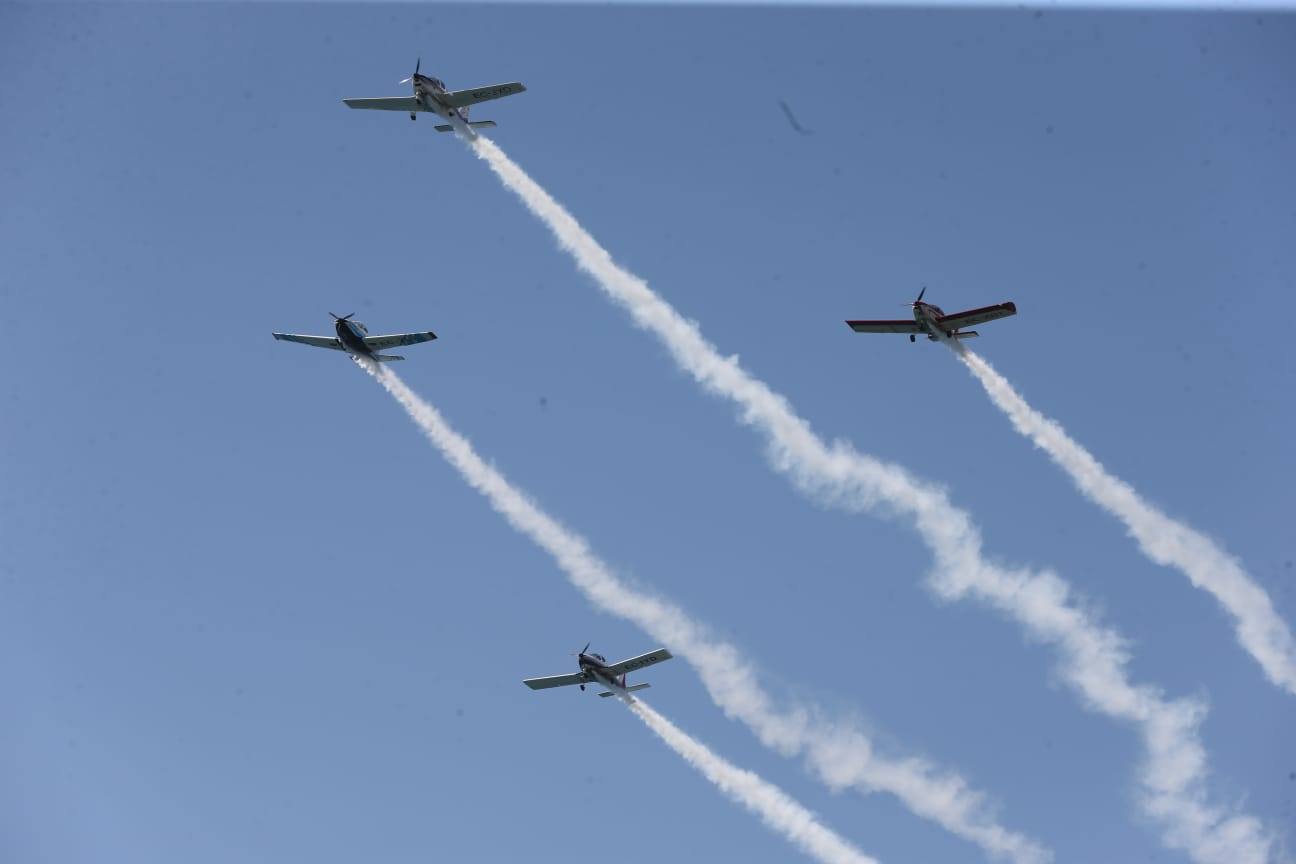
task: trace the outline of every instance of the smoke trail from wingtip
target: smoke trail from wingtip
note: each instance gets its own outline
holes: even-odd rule
[[[787,400],[742,368],[736,357],[724,357],[704,338],[695,322],[688,321],[638,277],[621,268],[573,216],[487,138],[472,141],[473,150],[536,217],[546,224],[558,243],[613,301],[628,311],[637,325],[657,336],[679,366],[707,391],[737,404],[742,421],[765,435],[770,463],[812,499],[853,510],[882,512],[909,519],[936,559],[929,583],[936,595],[952,600],[972,596],[1017,621],[1030,636],[1055,645],[1061,656],[1061,674],[1089,708],[1136,727],[1146,751],[1140,777],[1142,810],[1162,825],[1162,842],[1170,848],[1182,849],[1200,864],[1249,864],[1267,860],[1273,839],[1257,820],[1206,803],[1206,755],[1197,731],[1204,708],[1195,702],[1167,700],[1156,688],[1130,682],[1124,638],[1097,622],[1073,596],[1072,588],[1055,574],[1002,567],[983,557],[981,535],[968,513],[954,506],[943,490],[920,481],[899,466],[864,455],[842,440],[829,445],[793,410]],[[819,769],[829,777],[838,765],[825,763]]]
[[[716,640],[679,608],[624,583],[591,549],[585,540],[556,521],[477,454],[469,441],[450,427],[434,407],[422,399],[390,370],[360,363],[394,397],[448,462],[514,527],[551,555],[569,580],[595,606],[630,621],[666,645],[695,668],[713,701],[728,715],[746,724],[764,744],[787,756],[803,754],[820,779],[833,789],[853,788],[866,793],[885,791],[895,796],[915,814],[935,822],[948,831],[981,847],[988,855],[1021,864],[1047,864],[1052,854],[1034,840],[1000,826],[982,794],[972,789],[965,780],[917,758],[893,759],[877,753],[867,735],[850,725],[816,720],[808,709],[779,710],[758,682],[756,672],[733,645]]]
[[[641,700],[630,700],[625,703],[662,741],[729,797],[758,815],[765,824],[811,856],[828,864],[876,864],[876,860],[867,855],[824,825],[815,815],[776,786],[766,781],[754,773],[733,765],[684,732]]]
[[[1088,451],[1067,435],[1059,423],[1038,413],[988,361],[958,343],[950,345],[985,390],[994,404],[1007,415],[1015,429],[1047,454],[1067,474],[1083,495],[1119,519],[1145,555],[1155,562],[1181,570],[1195,586],[1210,593],[1234,619],[1238,640],[1259,664],[1272,683],[1296,694],[1296,639],[1275,610],[1267,592],[1250,578],[1240,563],[1204,535],[1162,513],[1141,497],[1129,484],[1110,474]]]

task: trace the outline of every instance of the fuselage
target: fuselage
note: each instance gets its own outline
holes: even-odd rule
[[[367,330],[363,324],[355,321],[338,319],[335,323],[335,331],[343,347],[352,355],[368,359],[372,359],[374,353],[365,342],[365,337]]]
[[[602,685],[612,690],[624,690],[626,686],[626,675],[616,676],[611,674],[605,658],[601,655],[592,653],[581,653],[578,657],[578,662],[582,671],[590,674]]]
[[[912,304],[915,321],[924,329],[930,339],[935,340],[951,337],[953,331],[945,331],[938,322],[945,314],[941,308],[921,301],[917,301]]]
[[[412,85],[415,97],[424,108],[449,120],[457,120],[467,123],[467,111],[448,106],[442,101],[441,96],[447,92],[447,88],[441,80],[415,73],[412,77]]]

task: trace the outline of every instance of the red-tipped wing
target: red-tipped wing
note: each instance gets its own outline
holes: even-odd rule
[[[913,319],[908,320],[849,320],[845,322],[856,332],[865,333],[884,333],[915,334],[924,333],[923,329]]]
[[[1015,315],[1017,310],[1013,301],[946,315],[939,320],[940,326],[946,330],[951,330],[974,326],[994,320]]]

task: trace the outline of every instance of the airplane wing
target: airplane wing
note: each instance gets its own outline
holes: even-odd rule
[[[352,109],[363,109],[407,112],[427,112],[426,108],[421,105],[413,96],[407,97],[359,98],[349,98],[342,101]]]
[[[525,91],[525,86],[519,82],[506,83],[456,91],[450,91],[439,97],[442,102],[455,108],[459,108],[485,101],[501,98]]]
[[[973,326],[990,321],[1015,315],[1017,311],[1013,301],[946,315],[939,320],[940,327],[947,329],[955,329]]]
[[[563,675],[524,679],[523,683],[534,690],[591,683],[595,680],[585,672]]]
[[[383,335],[364,338],[366,346],[372,350],[379,350],[422,343],[437,339],[436,335],[430,331],[423,332]]]
[[[625,673],[638,670],[664,661],[672,658],[670,652],[665,649],[658,649],[614,664],[609,667],[610,675],[619,676]]]
[[[850,320],[846,322],[855,332],[866,333],[882,333],[919,334],[925,332],[915,320]]]
[[[337,337],[328,337],[280,333],[276,332],[272,334],[276,340],[295,342],[315,347],[327,348],[337,350],[345,350]]]

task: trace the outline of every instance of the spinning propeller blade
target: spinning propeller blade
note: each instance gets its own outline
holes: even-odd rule
[[[921,304],[927,286],[923,286],[915,301],[903,304],[904,305],[913,308]]]
[[[413,74],[409,77],[397,83],[402,84],[409,83],[419,74],[419,70],[421,65],[421,57],[419,57],[416,62],[416,68]]]

